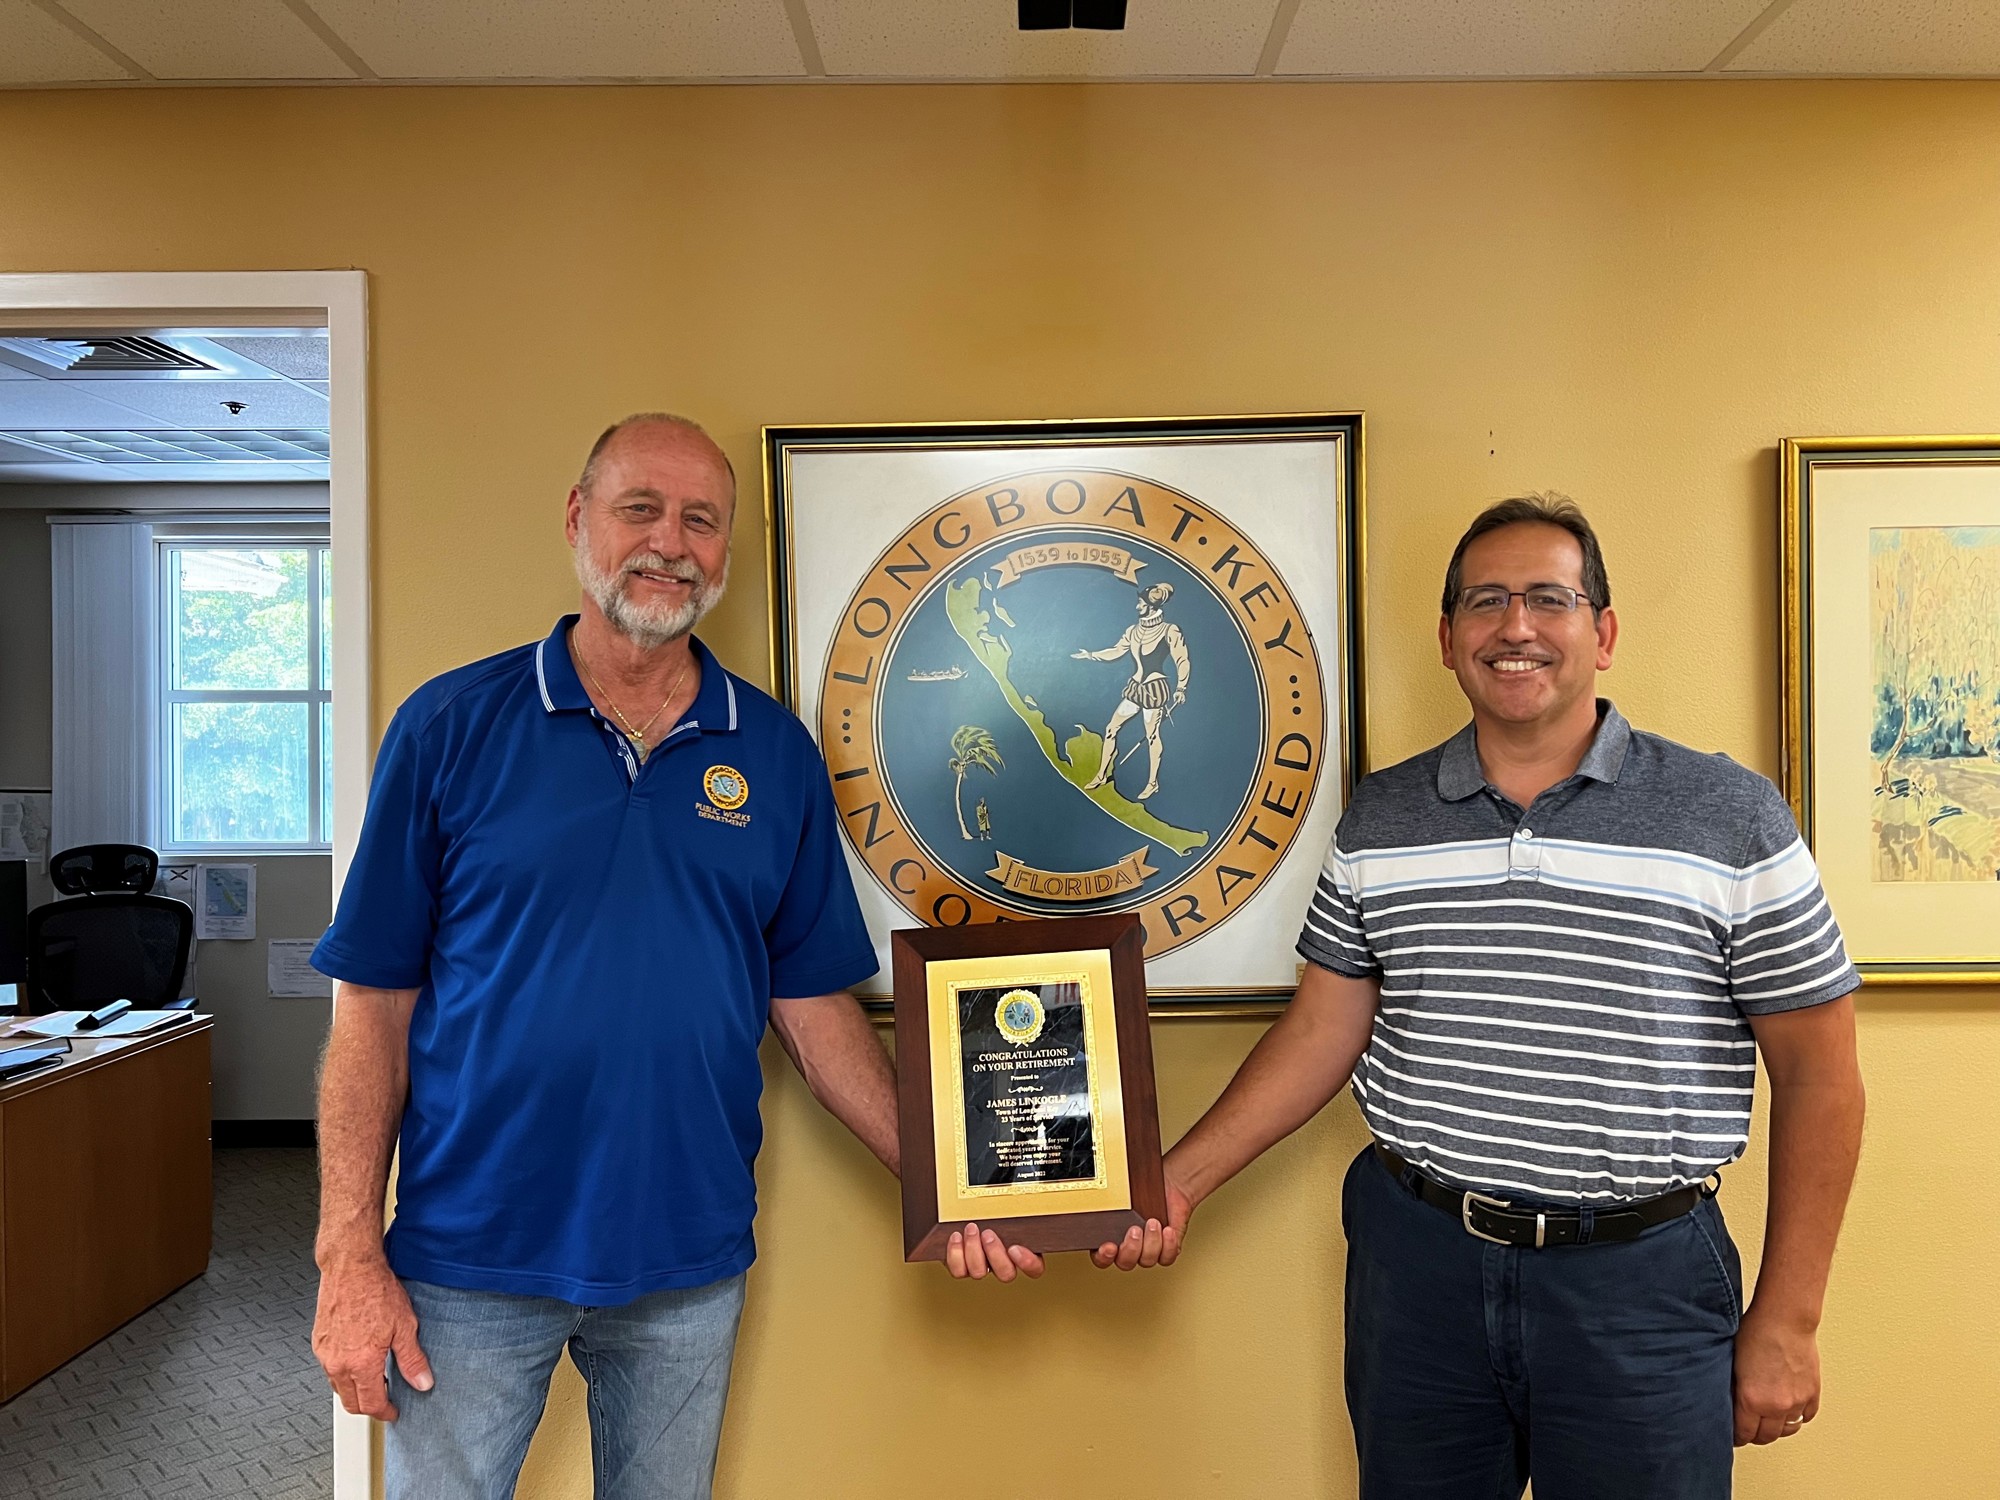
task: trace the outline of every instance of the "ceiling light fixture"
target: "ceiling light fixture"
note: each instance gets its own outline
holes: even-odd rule
[[[1085,29],[1119,31],[1125,29],[1127,0],[1018,0],[1018,28],[1025,31],[1071,29]]]

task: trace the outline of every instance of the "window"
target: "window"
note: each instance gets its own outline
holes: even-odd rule
[[[158,546],[160,573],[159,810],[162,848],[180,851],[326,849],[331,825],[331,551],[323,538],[160,539]]]

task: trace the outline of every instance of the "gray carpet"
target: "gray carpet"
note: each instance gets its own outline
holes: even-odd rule
[[[313,1152],[306,1148],[219,1149],[215,1155],[215,1242],[207,1273],[0,1408],[0,1496],[55,1500],[77,1497],[255,1497],[259,1500],[298,1500],[331,1494],[331,1394],[308,1348],[317,1279],[311,1255],[317,1192]]]

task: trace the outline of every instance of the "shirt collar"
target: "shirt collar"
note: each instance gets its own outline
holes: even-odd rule
[[[579,617],[571,613],[560,618],[551,633],[533,649],[537,690],[545,711],[550,713],[593,709],[569,648],[569,634]],[[710,650],[697,637],[689,637],[701,678],[695,699],[681,721],[670,732],[693,727],[704,733],[735,732],[738,726],[738,705],[732,680]]]
[[[1614,784],[1618,781],[1631,739],[1631,727],[1610,699],[1598,698],[1599,726],[1591,746],[1579,764],[1576,774],[1607,784]]]
[[[1598,729],[1575,774],[1610,785],[1618,780],[1630,742],[1631,727],[1610,699],[1597,698]],[[1437,775],[1438,794],[1446,801],[1462,801],[1488,785],[1478,757],[1474,724],[1468,724],[1443,745]]]

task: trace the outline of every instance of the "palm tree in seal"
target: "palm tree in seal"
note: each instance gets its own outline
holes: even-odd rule
[[[965,822],[962,800],[962,786],[967,772],[975,767],[994,775],[1005,765],[989,730],[979,726],[963,725],[953,733],[950,743],[952,754],[947,766],[955,776],[954,801],[962,838],[970,842],[974,837]]]

